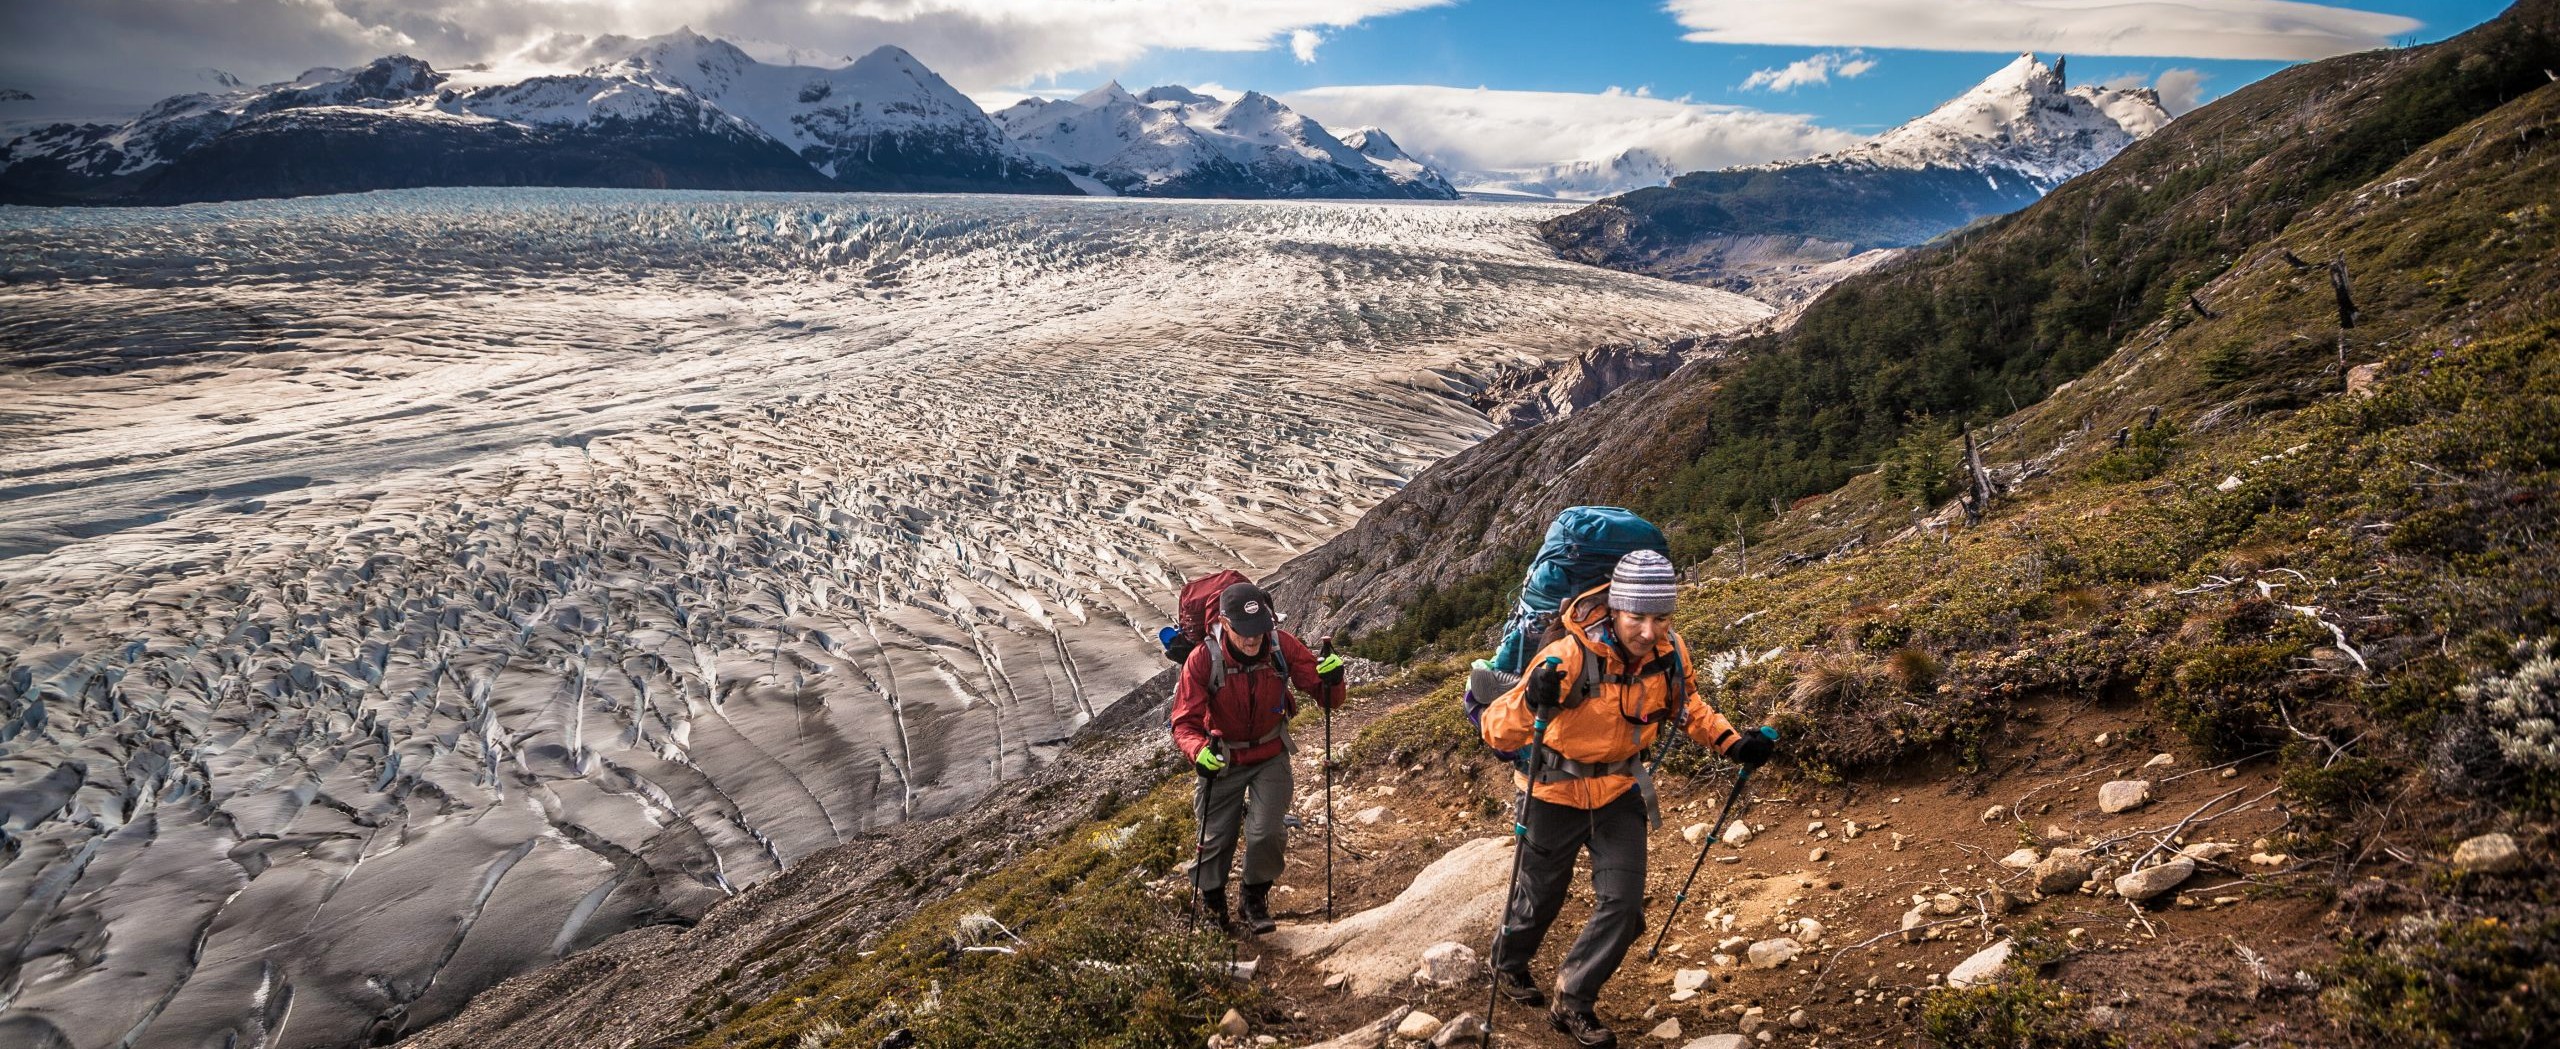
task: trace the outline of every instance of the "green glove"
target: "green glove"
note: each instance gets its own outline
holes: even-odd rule
[[[1320,681],[1329,686],[1336,686],[1341,684],[1344,678],[1345,663],[1339,655],[1326,654],[1316,663]]]
[[[1203,747],[1195,759],[1195,763],[1204,774],[1213,774],[1223,770],[1227,766],[1228,762],[1211,748]]]

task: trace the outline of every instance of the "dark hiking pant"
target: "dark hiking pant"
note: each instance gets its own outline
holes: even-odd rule
[[[1285,818],[1294,791],[1290,756],[1285,752],[1253,765],[1233,765],[1212,777],[1199,777],[1195,793],[1195,817],[1198,821],[1200,850],[1191,874],[1194,887],[1204,893],[1226,885],[1241,826],[1244,839],[1243,881],[1247,884],[1269,884],[1283,872],[1286,842]]]
[[[1647,817],[1639,791],[1632,789],[1595,811],[1530,799],[1526,818],[1527,836],[1516,888],[1508,903],[1492,961],[1497,967],[1525,974],[1564,902],[1578,853],[1586,847],[1591,854],[1594,912],[1566,956],[1557,981],[1557,999],[1566,1008],[1588,1012],[1642,930],[1644,919],[1644,881],[1647,859]]]

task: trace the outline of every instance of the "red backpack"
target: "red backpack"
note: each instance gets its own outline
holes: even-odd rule
[[[1251,583],[1250,579],[1239,571],[1226,570],[1188,581],[1179,592],[1177,630],[1178,636],[1189,644],[1183,646],[1186,650],[1207,640],[1209,628],[1219,615],[1218,601],[1223,592],[1231,586]]]

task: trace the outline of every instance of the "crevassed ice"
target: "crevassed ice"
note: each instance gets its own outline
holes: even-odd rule
[[[485,986],[635,924],[681,918],[813,851],[898,820],[945,813],[1047,759],[1075,728],[1158,667],[1150,641],[1181,575],[1216,566],[1260,572],[1340,529],[1425,464],[1486,434],[1487,421],[1451,392],[1524,356],[1563,359],[1601,342],[1711,332],[1765,317],[1767,308],[1726,294],[1557,262],[1531,235],[1548,210],[1514,206],[448,190],[154,209],[0,210],[0,812],[1,961],[17,976],[0,1032],[79,1045],[341,1045],[434,1022]]]

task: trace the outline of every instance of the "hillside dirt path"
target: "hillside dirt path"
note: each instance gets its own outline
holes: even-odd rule
[[[2108,1007],[2134,1046],[2150,1031],[2275,1040],[2310,1033],[2318,1023],[2287,983],[2320,949],[2328,901],[2315,891],[2285,889],[2284,865],[2249,861],[2289,820],[2276,801],[2273,754],[2215,766],[2123,706],[2049,699],[2022,706],[1985,741],[1983,770],[1968,774],[1943,757],[1831,784],[1777,765],[1757,776],[1736,812],[1759,833],[1742,847],[1720,846],[1701,872],[1657,963],[1643,957],[1697,851],[1680,829],[1709,821],[1732,780],[1721,763],[1696,777],[1664,776],[1665,825],[1651,837],[1646,932],[1604,993],[1598,1011],[1626,1045],[1672,1045],[1739,1030],[1757,1007],[1775,1045],[1900,1045],[1920,1042],[1916,999],[1964,959],[2013,934],[2051,945],[2064,956],[2042,970],[2090,1008]],[[1458,757],[1343,767],[1337,777],[1336,913],[1343,918],[1394,899],[1426,865],[1465,841],[1504,834],[1512,795],[1505,774],[1488,754],[1463,752]],[[1350,1031],[1406,1004],[1445,1020],[1485,1008],[1482,977],[1450,990],[1409,986],[1368,998],[1329,988],[1315,957],[1298,957],[1245,940],[1238,947],[1270,997],[1253,1030],[1302,1045]],[[2123,870],[2126,846],[2137,855],[2196,813],[2178,843],[2227,842],[2234,850],[2141,909],[2108,891],[2035,895],[2033,873],[2000,865],[2014,851],[2120,840],[2101,885]],[[1317,818],[1294,830],[1273,910],[1283,924],[1323,921],[1323,829]],[[1532,970],[1551,991],[1557,965],[1590,911],[1587,865]],[[1426,698],[1427,686],[1399,686],[1359,700],[1335,719],[1337,751],[1378,717]],[[1774,969],[1751,968],[1741,944],[1790,935],[1778,926],[1804,917],[1824,927],[1799,958]],[[1502,1045],[1569,1047],[1534,1008],[1504,1004],[1496,1034]],[[2134,811],[2106,814],[2096,801],[2102,784],[2119,779],[2149,779],[2155,799]],[[1302,723],[1297,778],[1302,801],[1319,790],[1320,720]],[[1929,913],[1917,943],[1901,935],[1904,914],[1944,893],[1955,913]],[[1687,1002],[1670,1001],[1679,969],[1707,969],[1715,975]],[[1670,1018],[1680,1020],[1677,1037],[1648,1037]],[[1382,807],[1376,823],[1359,823],[1355,813]],[[1721,942],[1734,964],[1714,963]],[[2164,752],[2171,764],[2144,767]]]

